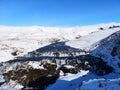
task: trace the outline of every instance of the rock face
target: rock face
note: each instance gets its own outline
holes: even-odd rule
[[[101,60],[103,59],[98,58],[88,55],[82,55],[84,56],[68,57],[60,58],[56,57],[50,58],[38,58],[34,60],[34,58],[24,58],[18,59],[4,63],[2,63],[0,67],[1,74],[3,74],[4,75],[6,79],[6,83],[9,83],[10,81],[11,80],[16,81],[17,79],[17,82],[25,87],[28,87],[39,88],[39,90],[43,90],[46,86],[55,82],[59,76],[60,72],[60,70],[64,72],[64,74],[68,73],[72,73],[75,74],[79,72],[81,71],[79,70],[90,70],[98,75],[105,75],[112,72],[113,70],[113,68],[109,67],[106,63]],[[101,67],[102,66],[104,67]]]
[[[63,71],[63,73],[70,73],[74,74],[78,73],[78,72],[77,68],[74,67],[70,65],[63,65],[58,69]]]
[[[90,63],[92,66],[92,61],[96,60],[98,58],[93,57],[88,55],[88,56],[84,57],[86,56],[66,57],[60,57],[62,58],[54,57],[50,57],[46,58],[42,57],[43,58],[39,57],[33,58],[34,57],[26,58],[22,58],[18,59],[3,63],[0,64],[0,74],[3,74],[5,76],[6,82],[7,83],[11,82],[10,81],[10,80],[17,81],[19,84],[24,86],[24,88],[28,87],[37,88],[40,90],[44,90],[45,87],[55,82],[58,77],[59,77],[60,71],[61,70],[65,73],[63,74],[70,73],[77,73],[81,70],[86,70],[90,69]],[[87,61],[88,59],[89,61],[89,62]]]
[[[33,52],[31,57],[26,57],[18,58],[14,60],[13,60],[3,63],[0,64],[0,73],[4,75],[6,80],[6,83],[8,83],[11,81],[9,80],[18,81],[16,82],[25,87],[24,88],[24,89],[28,87],[36,88],[40,90],[44,90],[47,86],[55,82],[59,76],[60,72],[60,70],[63,71],[64,75],[66,75],[66,73],[71,73],[75,74],[81,71],[82,70],[89,70],[94,73],[98,75],[105,75],[111,73],[113,70],[113,68],[108,66],[101,58],[99,58],[89,55],[76,55],[71,56],[71,55],[61,57],[51,56],[52,57],[46,56],[36,57],[36,54],[34,53]],[[69,47],[67,50],[69,51]],[[49,54],[49,51],[48,52]],[[51,54],[51,51],[50,52]],[[104,67],[101,67],[102,66]]]
[[[7,84],[10,80],[16,81],[14,80],[17,80],[17,82],[25,87],[31,87],[35,88],[33,87],[40,89],[38,90],[43,90],[44,88],[50,84],[54,83],[59,76],[59,75],[56,69],[57,66],[55,64],[51,64],[47,63],[42,66],[45,68],[37,69],[29,67],[27,68],[20,68],[25,66],[20,65],[22,66],[18,66],[20,67],[16,69],[18,70],[10,70],[9,72],[2,74],[5,76]]]

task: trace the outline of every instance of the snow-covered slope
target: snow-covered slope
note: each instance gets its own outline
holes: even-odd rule
[[[20,88],[28,86],[32,86],[32,85],[38,88],[44,88],[48,85],[52,83],[50,79],[56,80],[60,74],[59,79],[54,84],[49,86],[46,90],[89,90],[87,89],[92,90],[92,89],[99,90],[104,90],[107,86],[108,88],[107,89],[119,90],[119,80],[117,80],[120,76],[119,71],[120,73],[120,59],[120,24],[113,23],[111,24],[107,24],[97,25],[82,27],[60,28],[56,27],[40,27],[36,26],[30,27],[10,27],[0,26],[0,63],[0,72],[1,76],[0,81],[0,89],[17,88],[21,89]],[[97,72],[102,72],[102,74],[101,75],[96,73],[97,68],[98,70]],[[102,68],[104,70],[108,73],[105,73],[101,71]],[[93,84],[97,87],[89,87]],[[92,69],[85,69],[87,66]],[[113,86],[109,86],[112,82]],[[98,65],[104,65],[102,67]],[[108,70],[106,69],[112,69],[110,70],[106,71]],[[71,72],[75,74],[70,74]],[[19,56],[23,56],[24,57],[19,57]],[[92,60],[92,64],[91,62],[90,60]],[[100,64],[99,64],[99,60],[100,60]],[[84,54],[80,54],[83,53],[84,51]],[[110,67],[106,66],[109,65]],[[64,83],[64,86],[60,86],[63,85]],[[42,85],[42,87],[39,86]],[[26,56],[28,55],[29,57]],[[88,65],[90,64],[91,66]]]
[[[113,33],[120,30],[120,28],[115,28],[111,29],[107,29],[100,31],[92,33],[88,35],[84,36],[79,39],[75,40],[72,40],[66,43],[66,45],[70,46],[75,48],[84,49],[90,48],[93,44],[107,37]]]
[[[113,31],[109,32],[112,34],[110,35],[106,33],[101,34],[104,35],[105,35],[106,38],[102,39],[103,40],[97,41],[95,44],[93,41],[92,45],[88,45],[87,49],[89,49],[91,55],[101,58],[105,62],[110,66],[114,68],[114,72],[110,74],[101,76],[98,76],[92,73],[90,73],[80,72],[86,75],[82,76],[79,74],[65,76],[58,79],[55,84],[49,86],[46,90],[120,90],[120,29],[118,28],[115,33],[111,33],[115,31]],[[97,37],[97,34],[98,36],[100,32],[96,33],[94,33],[93,36],[96,34],[97,39],[95,40],[100,40],[98,39],[102,36],[101,35]],[[73,41],[71,41],[72,43],[67,42],[70,44],[73,44],[74,48],[75,47]],[[81,38],[88,37],[85,36]],[[90,39],[88,38],[88,42],[92,37]],[[82,45],[78,43],[79,42],[76,42],[80,45]],[[89,38],[89,36],[91,36],[92,35],[88,35]],[[78,41],[82,39],[77,40]],[[63,82],[64,84],[64,85],[62,84]],[[109,35],[108,37],[106,36]],[[99,66],[102,67],[104,66]],[[82,42],[81,40],[80,42]],[[79,48],[81,48],[80,46]],[[85,47],[84,49],[86,49]]]
[[[119,90],[120,88],[120,80],[119,76],[116,80],[114,77],[115,75],[113,74],[105,76],[103,76],[99,77],[93,74],[89,73],[86,71],[81,71],[81,72],[77,74],[72,74],[71,76],[71,74],[67,76],[63,76],[57,80],[55,84],[48,86],[46,90]]]
[[[4,26],[0,26],[0,62],[8,61],[9,60],[14,58],[14,56],[10,53],[18,51],[16,52],[19,54],[16,56],[20,56],[26,54],[26,53],[34,50],[46,45],[53,43],[53,42],[62,41],[72,40],[80,37],[81,36],[86,35],[90,33],[95,31],[99,31],[98,26],[94,26],[80,27],[63,28],[59,27],[42,27],[38,26],[24,27],[18,27]],[[89,29],[90,28],[92,29]]]
[[[114,33],[108,37],[95,44],[91,47],[92,51],[91,50],[91,55],[102,58],[105,62],[107,62],[108,65],[114,67],[115,71],[116,72],[120,73],[120,30]]]
[[[111,23],[107,24],[102,24],[89,26],[73,27],[67,27],[63,28],[59,27],[46,27],[38,26],[20,27],[4,26],[0,26],[0,62],[8,61],[9,60],[15,58],[15,56],[15,55],[10,54],[16,52],[17,52],[17,54],[16,56],[20,56],[26,54],[28,52],[32,51],[49,44],[54,43],[52,42],[65,41],[78,39],[82,36],[87,35],[93,32],[101,31],[101,26],[104,30],[108,29],[114,25],[118,26],[119,25],[120,25],[119,23]],[[78,47],[83,47],[84,45],[82,44],[88,45],[86,44],[87,40],[87,36],[86,39],[85,38],[81,38],[77,44],[77,41],[73,42],[71,41],[67,43],[68,45]],[[105,38],[103,37],[101,38],[96,40],[95,41],[93,37],[91,40],[89,40],[90,44],[93,42],[97,41],[103,38]],[[105,36],[114,32],[114,30],[110,29],[112,30],[109,32],[104,32],[107,33]],[[92,40],[93,38],[93,40],[91,43],[90,41]],[[100,34],[102,35],[104,36],[104,34]],[[91,36],[88,37],[91,38]],[[73,44],[74,42],[76,44]],[[117,29],[116,27],[115,31],[116,29]],[[72,44],[70,44],[71,42]],[[81,41],[83,42],[80,42]]]
[[[57,80],[55,84],[51,85],[48,86],[46,90],[119,90],[120,88],[120,75],[118,74],[110,73],[112,74],[102,76],[98,76],[94,74],[90,73],[87,72],[89,71],[81,71],[80,73],[76,74],[71,74],[66,76],[62,76]]]

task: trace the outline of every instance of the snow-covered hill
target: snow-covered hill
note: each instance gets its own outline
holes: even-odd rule
[[[7,60],[13,59],[17,56],[21,56],[27,53],[28,52],[35,50],[46,45],[48,45],[54,42],[63,41],[74,40],[78,39],[82,36],[84,36],[94,32],[105,30],[110,30],[108,31],[112,32],[110,31],[115,32],[117,28],[116,27],[114,31],[113,28],[109,29],[109,27],[113,27],[114,25],[116,26],[120,25],[119,23],[112,23],[108,24],[102,24],[89,26],[73,27],[64,27],[66,28],[58,27],[44,27],[38,26],[20,27],[4,26],[0,26],[0,62],[9,61]],[[87,45],[88,43],[86,44],[87,41],[86,40],[81,38],[79,41],[81,43],[77,44],[77,41],[76,41],[72,43],[71,41],[67,43],[69,44],[71,42],[70,46],[81,47],[83,47],[83,44]],[[102,38],[95,40],[97,41],[105,37],[104,36],[108,36],[108,34],[112,34],[108,32],[104,32],[107,34],[102,35],[101,34]],[[17,55],[13,55],[10,53],[15,53],[13,52],[17,52]],[[94,37],[93,40],[95,43]],[[90,42],[92,39],[89,40],[89,41]],[[91,38],[91,36],[88,37]],[[92,43],[93,42],[89,43],[92,44]],[[100,29],[101,28],[103,29]],[[73,44],[74,43],[76,44]]]
[[[106,29],[101,31],[97,31],[95,32],[84,36],[79,39],[75,40],[70,40],[70,41],[65,44],[67,45],[75,48],[84,49],[89,49],[94,43],[98,42],[103,39],[107,37],[113,33],[120,30],[120,28],[114,28],[110,29]]]
[[[104,75],[100,76],[96,75],[91,72],[88,73],[87,71],[81,71],[81,73],[84,73],[84,76],[81,76],[81,74],[77,74],[60,77],[56,82],[55,84],[49,86],[46,90],[119,90],[120,88],[120,30],[116,32],[98,42],[97,42],[91,46],[90,50],[90,54],[96,57],[98,57],[102,59],[104,59],[102,60],[108,64],[106,65],[108,65],[114,68],[114,71],[111,73],[107,75]],[[101,68],[101,71],[105,71],[103,69],[104,66],[102,65],[98,67],[94,67],[97,68]],[[64,82],[64,86],[63,84]]]
[[[10,53],[17,52],[17,57],[18,55],[20,56],[26,54],[26,53],[34,50],[46,45],[48,45],[54,42],[61,41],[66,41],[75,39],[80,37],[81,36],[86,35],[90,33],[95,31],[99,31],[98,26],[94,26],[80,27],[63,28],[55,27],[42,27],[38,26],[24,27],[18,27],[4,26],[0,26],[0,62],[8,61],[9,60],[14,58],[14,56]],[[89,29],[90,28],[92,29]]]
[[[40,27],[36,26],[30,27],[12,27],[0,26],[0,78],[0,89],[7,89],[9,88],[14,90],[16,88],[17,90],[24,87],[24,88],[31,87],[38,88],[41,90],[45,89],[50,90],[94,90],[92,89],[99,90],[103,90],[107,88],[109,90],[119,90],[120,84],[119,78],[120,78],[120,51],[120,24],[114,23],[109,24],[103,24],[90,26],[76,27],[67,28],[55,27]],[[92,84],[95,84],[95,86],[91,87]],[[110,86],[111,82],[114,85]],[[53,84],[49,86],[49,84]]]
[[[94,50],[92,49],[91,54],[91,55],[102,58],[105,62],[107,62],[108,65],[114,67],[115,71],[116,72],[120,73],[120,30],[114,33],[108,37],[93,45],[94,46],[90,48],[93,48],[94,48]],[[97,47],[95,48],[93,47]]]

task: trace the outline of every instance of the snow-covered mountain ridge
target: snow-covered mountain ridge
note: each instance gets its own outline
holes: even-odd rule
[[[106,80],[101,78],[111,79],[115,79],[113,80],[108,80],[108,83],[112,83],[111,81],[119,88],[119,80],[116,80],[116,78],[120,78],[119,72],[119,62],[120,57],[119,55],[120,51],[119,47],[120,35],[120,26],[117,25],[119,24],[109,25],[108,23],[108,26],[102,25],[104,26],[92,26],[84,27],[84,29],[80,27],[74,28],[57,28],[35,27],[26,27],[22,28],[18,27],[17,28],[11,27],[5,28],[7,27],[2,27],[0,42],[1,42],[1,47],[0,56],[1,54],[0,72],[1,76],[0,81],[0,89],[6,89],[10,87],[13,88],[17,88],[19,89],[24,87],[24,89],[27,87],[31,87],[38,88],[41,90],[45,89],[48,85],[54,83],[55,81],[57,82],[46,89],[51,90],[58,90],[57,86],[61,87],[62,83],[64,83],[64,88],[59,88],[59,89],[72,90],[76,90],[76,89],[80,90],[84,89],[86,90],[91,87],[87,87],[86,85],[91,85],[92,83],[99,83],[97,84],[100,88],[103,87],[102,90],[107,87],[107,85],[105,86],[102,84],[106,83]],[[113,90],[115,90],[116,88],[115,87],[111,87],[108,85],[109,88],[113,88]],[[30,29],[29,33],[26,29]],[[116,85],[114,81],[118,83]],[[59,78],[57,81],[55,79]],[[98,78],[98,80],[94,80],[97,78]],[[94,79],[93,80],[90,81],[90,79]],[[66,80],[70,80],[68,81],[66,83]],[[20,30],[22,31],[17,31]]]

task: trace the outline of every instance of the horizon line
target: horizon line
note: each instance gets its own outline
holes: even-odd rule
[[[78,27],[91,26],[100,25],[113,24],[120,24],[120,22],[109,22],[107,23],[101,23],[93,24],[81,25],[77,25],[71,26],[73,25],[69,26],[71,25],[60,25],[50,26],[46,25],[48,26],[42,25],[0,25],[0,27],[51,27],[60,28],[64,27],[68,28],[73,27]]]

